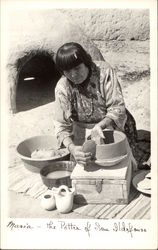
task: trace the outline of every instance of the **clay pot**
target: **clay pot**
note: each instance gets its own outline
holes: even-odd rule
[[[106,130],[108,129],[104,130],[103,131],[105,138],[104,143],[106,144],[97,145],[96,148],[96,159],[99,160],[113,159],[118,157],[123,156],[127,154],[126,137],[126,135],[122,132],[114,130]]]
[[[73,202],[75,190],[74,188],[71,189],[64,185],[62,185],[58,188],[55,188],[55,186],[52,190],[54,194],[56,202],[56,206],[59,212],[62,213],[68,213],[72,210],[73,204]],[[64,191],[64,192],[61,191],[65,190]]]
[[[46,209],[44,210],[50,210],[48,211],[55,209],[56,205],[55,201],[55,197],[54,197],[53,193],[46,193],[48,194],[44,194],[41,199],[41,204],[42,208]]]

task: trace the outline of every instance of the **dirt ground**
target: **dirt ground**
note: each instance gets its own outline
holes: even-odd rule
[[[52,211],[45,210],[41,207],[39,199],[33,199],[32,197],[26,196],[22,194],[16,194],[15,192],[11,191],[9,191],[9,197],[8,195],[9,200],[8,213],[10,218],[56,218],[60,219],[61,218],[65,218],[65,214],[59,213],[57,209],[55,209]],[[86,219],[90,218],[91,220],[91,217],[84,215],[79,214],[77,213],[71,212],[66,214],[66,218],[69,219],[75,219],[73,218],[82,219]]]
[[[105,59],[116,69],[122,88],[126,105],[135,118],[138,129],[142,129],[150,131],[150,76],[149,53],[149,41],[144,41],[140,42],[136,41],[109,42],[101,41],[94,41],[102,53]],[[37,97],[38,93],[26,100],[23,100],[26,98],[21,98],[21,103],[17,104],[21,106],[21,111],[16,114],[8,116],[9,120],[8,133],[8,143],[9,167],[14,167],[20,161],[16,153],[15,149],[18,143],[26,138],[36,135],[45,134],[54,134],[54,131],[52,117],[54,109],[53,106],[53,95],[50,90],[42,94],[39,90],[39,94],[45,99],[49,100],[47,104],[44,100],[41,106],[35,105],[34,108],[29,109],[29,102],[33,103],[38,101]],[[32,200],[31,202],[32,206],[27,209],[30,202],[29,198],[21,195],[9,192],[9,199],[12,205],[12,208],[9,213],[13,217],[33,216],[36,212],[36,208],[39,207],[39,203],[35,201],[34,206]],[[39,212],[39,216],[44,217],[50,216],[47,213]]]

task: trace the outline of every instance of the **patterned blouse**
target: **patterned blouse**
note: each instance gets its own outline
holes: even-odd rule
[[[124,131],[125,124],[127,119],[127,114],[121,89],[120,85],[117,79],[115,71],[113,70],[107,62],[101,61],[97,61],[92,63],[90,73],[88,77],[84,83],[77,85],[74,84],[64,76],[58,82],[55,89],[55,111],[54,118],[55,132],[59,141],[59,144],[61,144],[65,138],[72,135],[73,125],[73,121],[88,123],[97,123],[106,117],[110,118],[114,121],[115,125],[115,129],[119,130]]]

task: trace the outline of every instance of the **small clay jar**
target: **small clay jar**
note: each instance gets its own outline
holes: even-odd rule
[[[46,194],[45,193],[41,199],[41,206],[46,210],[50,210],[48,211],[55,209],[56,205],[55,198],[53,194],[49,193]]]

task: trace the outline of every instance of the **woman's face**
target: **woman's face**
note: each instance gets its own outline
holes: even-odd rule
[[[63,72],[66,77],[67,78],[75,84],[80,84],[84,81],[85,81],[88,76],[89,70],[87,66],[83,63],[82,63],[77,66],[69,70]]]

